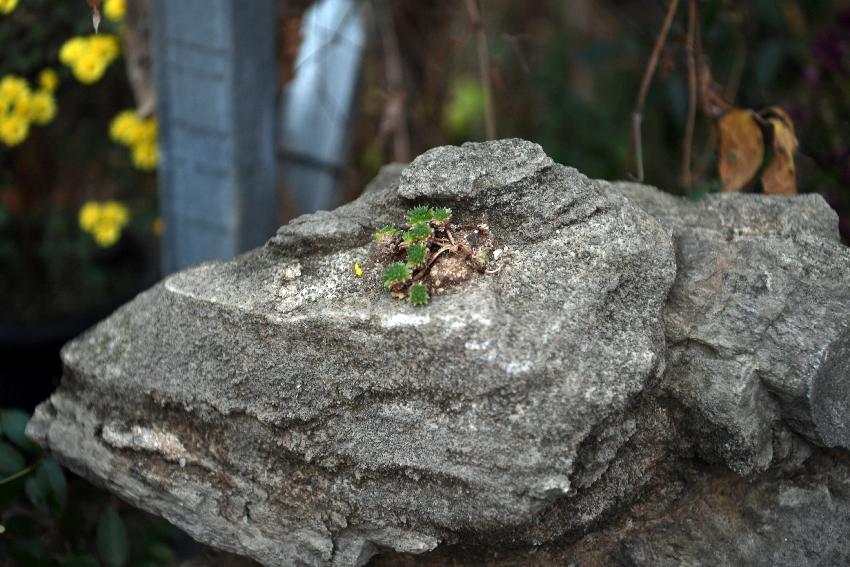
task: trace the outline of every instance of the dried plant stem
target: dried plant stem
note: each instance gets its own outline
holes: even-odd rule
[[[695,54],[695,39],[697,24],[697,5],[696,0],[690,0],[689,5],[688,30],[687,34],[686,47],[688,82],[688,110],[686,127],[683,140],[682,163],[682,186],[689,191],[693,187],[692,160],[693,141],[695,126],[698,94],[697,89],[697,76]]]
[[[496,135],[496,131],[492,97],[492,86],[490,77],[489,66],[490,67],[486,33],[483,26],[478,0],[466,0],[466,5],[471,24],[474,30],[476,37],[476,42],[480,79],[484,96],[484,106],[485,132],[487,139],[495,139]]]
[[[636,177],[638,181],[644,181],[644,173],[641,142],[641,132],[642,116],[648,91],[657,66],[659,58],[667,37],[678,6],[678,0],[671,0],[661,29],[658,35],[642,81],[637,101],[632,116],[632,138],[629,150],[630,162],[633,155],[636,159],[637,173]],[[631,162],[629,167],[631,171]]]

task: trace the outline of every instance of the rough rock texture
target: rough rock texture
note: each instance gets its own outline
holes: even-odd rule
[[[834,509],[836,519],[825,532],[797,524],[801,539],[819,548],[848,535],[847,462],[842,449],[828,459],[826,447],[848,447],[848,369],[850,365],[850,255],[837,239],[834,216],[819,197],[775,198],[724,194],[693,205],[648,187],[595,181],[550,160],[538,146],[519,139],[431,149],[406,168],[386,167],[359,200],[331,212],[301,217],[281,228],[265,247],[229,262],[207,263],[170,277],[64,348],[64,383],[32,420],[28,434],[73,469],[137,505],[162,515],[207,544],[273,565],[361,565],[380,552],[384,562],[503,561],[507,564],[563,564],[573,558],[654,566],[663,555],[701,558],[698,547],[679,549],[703,521],[705,548],[750,532],[727,528],[738,509],[719,510],[716,530],[707,515],[691,517],[678,505],[716,483],[747,497],[764,518],[752,526],[752,554],[771,541],[764,529],[785,530],[788,503]],[[401,221],[406,208],[418,204],[452,206],[456,222],[488,223],[499,254],[497,273],[476,275],[419,309],[390,298],[381,285],[381,268],[368,243],[374,228]],[[355,260],[366,270],[362,279],[352,273]],[[784,485],[792,496],[776,497]]]
[[[689,409],[688,424],[697,430],[705,458],[722,461],[742,475],[761,471],[793,452],[808,451],[790,432],[798,433],[820,446],[850,448],[850,251],[839,243],[836,215],[818,194],[789,198],[767,198],[757,195],[716,195],[696,204],[636,184],[617,184],[615,191],[628,197],[672,230],[677,250],[678,275],[664,312],[671,365],[664,379],[663,389]]]

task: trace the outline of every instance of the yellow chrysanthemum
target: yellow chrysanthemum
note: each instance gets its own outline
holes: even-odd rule
[[[129,221],[129,211],[126,205],[120,201],[111,200],[102,202],[90,201],[84,204],[78,214],[78,221],[82,230],[91,234],[97,245],[103,247],[109,247],[119,240],[122,230]]]
[[[29,131],[29,122],[26,118],[16,114],[12,114],[4,117],[0,118],[0,139],[6,146],[15,146],[21,143],[27,138]]]
[[[0,0],[0,14],[8,14],[12,12],[17,6],[19,0]]]
[[[78,213],[78,222],[81,229],[87,232],[92,232],[100,219],[101,213],[101,207],[100,203],[93,201],[87,201],[80,209]]]
[[[105,223],[96,226],[92,234],[97,245],[101,247],[109,247],[116,243],[120,237],[121,233],[121,227],[115,224]]]
[[[127,224],[129,217],[129,211],[127,206],[119,201],[110,200],[103,203],[101,207],[100,223],[113,224],[122,227]]]
[[[14,99],[20,96],[29,94],[30,90],[29,86],[26,80],[16,75],[5,75],[0,82],[0,94]]]
[[[38,78],[40,89],[47,92],[51,93],[55,92],[59,82],[58,74],[53,69],[47,68],[42,70]]]
[[[155,118],[149,118],[142,121],[140,125],[139,142],[142,143],[155,144],[157,139],[157,123]]]
[[[101,57],[93,51],[85,51],[81,57],[74,62],[72,69],[74,76],[81,82],[85,84],[91,84],[96,82],[102,77],[107,66],[107,62]]]
[[[45,125],[52,121],[56,114],[56,103],[54,97],[50,92],[42,91],[38,91],[31,97],[30,106],[30,116],[33,122],[39,125]]]
[[[30,121],[32,109],[32,93],[28,90],[19,94],[13,99],[13,105],[11,113],[18,116],[27,121]]]
[[[116,58],[120,51],[120,43],[118,37],[114,35],[95,35],[88,38],[88,50],[94,53],[99,57],[106,60],[107,64]]]
[[[88,43],[85,37],[73,37],[65,42],[62,46],[59,53],[59,60],[66,65],[71,66],[87,51]]]
[[[103,11],[104,15],[109,19],[113,21],[120,21],[125,17],[126,11],[126,4],[125,0],[106,0]]]
[[[148,171],[156,169],[158,162],[158,151],[155,143],[142,142],[134,145],[132,149],[132,162],[137,169]]]
[[[14,100],[7,95],[0,93],[0,119],[13,112],[14,108]]]
[[[129,146],[134,144],[141,139],[141,120],[133,110],[127,110],[118,114],[112,121],[110,127],[110,137],[117,142]]]

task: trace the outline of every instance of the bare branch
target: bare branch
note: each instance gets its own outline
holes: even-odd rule
[[[650,84],[658,64],[659,58],[667,37],[678,6],[678,0],[671,0],[661,29],[658,35],[642,81],[637,101],[633,112],[632,121],[633,134],[629,150],[629,163],[632,156],[636,155],[637,169],[637,181],[644,181],[644,173],[641,143],[641,128],[643,111]],[[631,176],[631,162],[629,167]]]
[[[690,0],[689,5],[688,28],[686,44],[686,50],[688,81],[688,110],[686,127],[683,141],[682,164],[682,186],[689,191],[693,186],[693,177],[691,168],[694,131],[695,127],[698,94],[697,89],[697,76],[695,54],[695,39],[697,24],[697,0]]]

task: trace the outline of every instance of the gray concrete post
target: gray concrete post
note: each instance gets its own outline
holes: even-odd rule
[[[276,187],[275,128],[276,103],[275,0],[154,0],[154,36],[160,146],[160,207],[165,229],[162,244],[162,265],[164,275],[204,260],[230,257],[260,244],[273,233],[277,225],[278,203]]]

